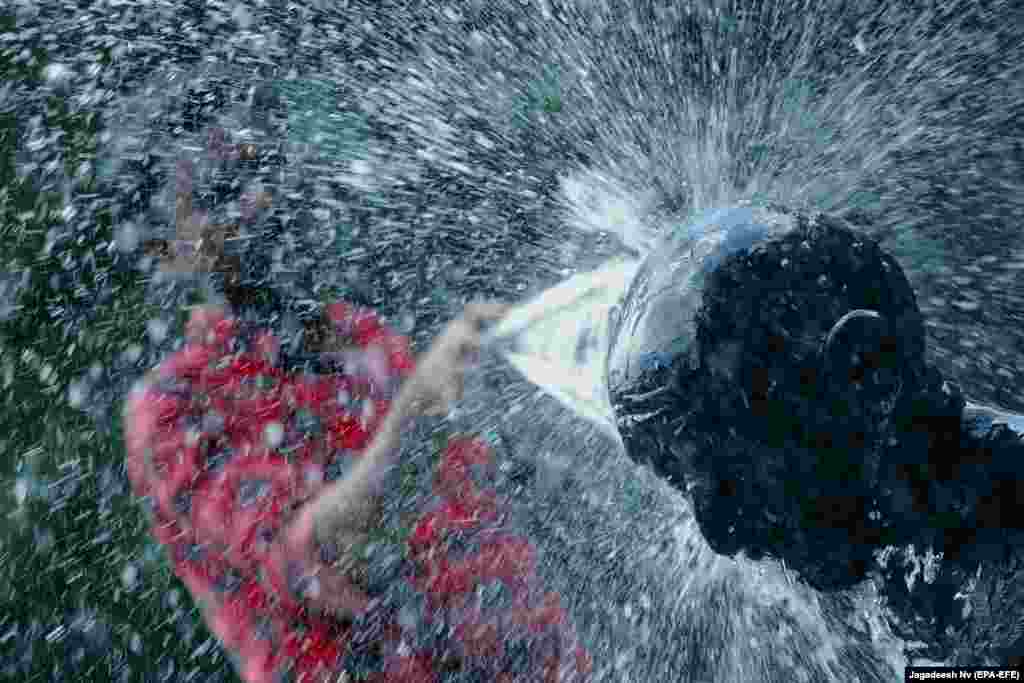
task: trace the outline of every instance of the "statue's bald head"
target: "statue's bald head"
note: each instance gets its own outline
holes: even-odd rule
[[[613,391],[624,438],[633,459],[646,462],[692,494],[703,532],[718,551],[787,556],[791,564],[801,564],[801,547],[809,554],[801,570],[813,584],[835,584],[857,579],[886,532],[873,507],[879,462],[892,421],[925,374],[923,321],[910,286],[897,262],[872,241],[833,219],[743,207],[705,214],[650,259],[624,305],[612,361]]]

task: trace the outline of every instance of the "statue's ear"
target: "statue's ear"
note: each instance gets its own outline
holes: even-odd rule
[[[899,337],[894,334],[886,317],[873,310],[857,309],[845,314],[836,322],[823,342],[819,350],[820,375],[825,383],[826,392],[833,395],[845,394],[852,389],[865,393],[864,400],[883,401],[895,399],[903,384],[902,350]]]

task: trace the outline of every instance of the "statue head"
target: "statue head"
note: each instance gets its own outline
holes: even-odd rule
[[[613,401],[627,450],[633,459],[648,464],[692,497],[702,531],[717,552],[780,556],[818,587],[846,585],[862,577],[875,549],[888,542],[886,516],[878,508],[881,459],[893,429],[926,377],[924,323],[909,282],[897,262],[874,242],[835,219],[743,206],[704,213],[649,257],[622,306],[610,364]]]

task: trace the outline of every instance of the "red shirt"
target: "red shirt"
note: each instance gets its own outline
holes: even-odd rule
[[[148,502],[153,533],[167,551],[175,570],[202,608],[209,627],[236,657],[239,674],[248,683],[337,681],[347,666],[354,630],[330,615],[341,604],[365,609],[370,603],[331,563],[331,552],[314,539],[311,501],[364,451],[390,406],[389,395],[413,367],[408,341],[386,329],[372,312],[340,303],[326,309],[336,332],[362,351],[362,363],[348,374],[294,375],[279,368],[277,341],[268,333],[245,335],[236,322],[211,309],[199,309],[188,323],[185,346],[158,366],[155,377],[134,391],[125,405],[125,427],[128,471],[135,493]],[[578,645],[555,596],[539,590],[533,568],[533,548],[526,540],[501,530],[498,498],[478,489],[468,474],[470,466],[490,463],[490,449],[478,440],[461,438],[450,441],[433,480],[443,505],[421,517],[404,547],[409,570],[401,579],[425,596],[429,618],[448,618],[454,638],[443,650],[456,652],[459,663],[497,681],[582,681],[589,670],[588,656]],[[386,645],[374,681],[436,681],[444,678],[437,645],[427,647],[411,632],[421,626],[389,620],[375,631]],[[485,581],[502,581],[514,595],[512,604],[499,613],[482,611],[468,598]],[[446,544],[451,534],[473,529],[484,539],[476,554],[453,559]],[[524,636],[531,664],[514,672],[500,662],[514,631]]]

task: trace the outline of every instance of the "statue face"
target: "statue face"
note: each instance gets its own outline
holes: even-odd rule
[[[609,367],[612,387],[629,383],[653,364],[666,363],[672,358],[695,351],[696,327],[695,316],[701,304],[706,279],[727,257],[738,252],[754,250],[759,245],[786,234],[795,226],[792,216],[765,209],[741,206],[704,212],[666,239],[651,255],[634,282],[619,314]]]

